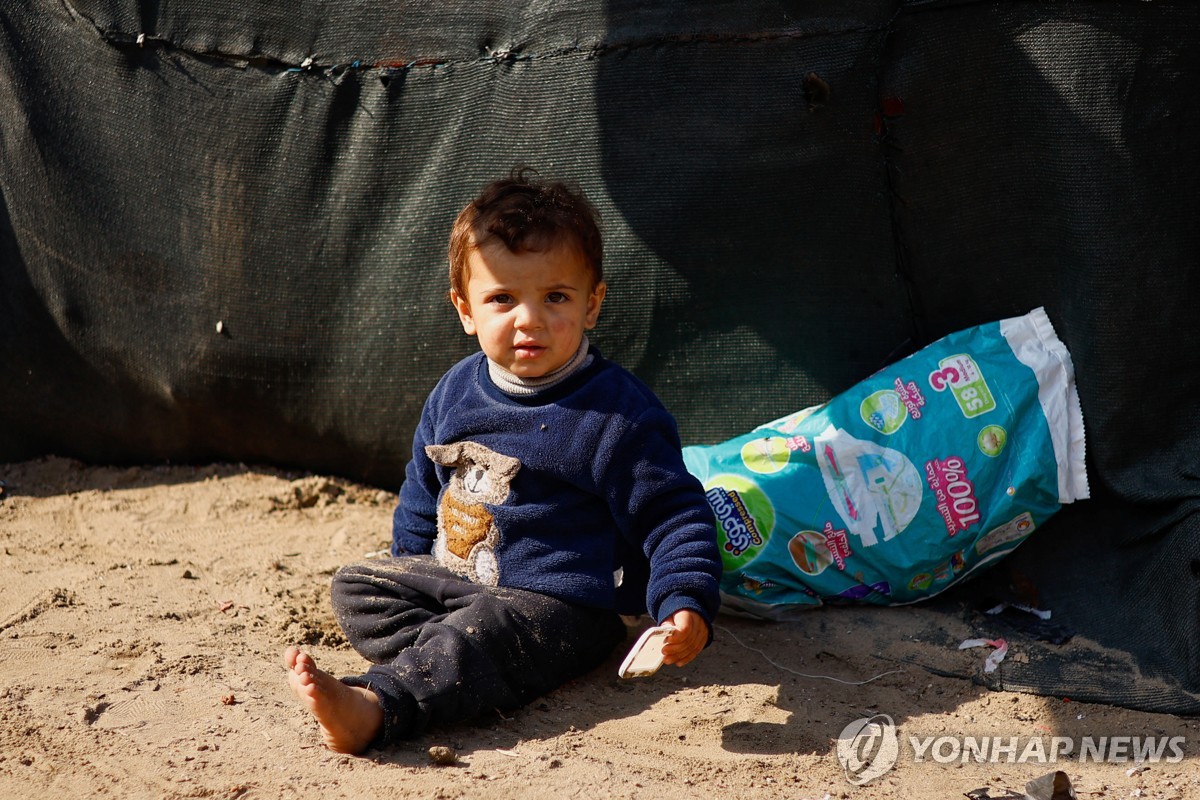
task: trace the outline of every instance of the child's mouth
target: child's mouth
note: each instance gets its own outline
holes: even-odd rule
[[[519,358],[534,358],[540,355],[545,349],[545,347],[538,345],[530,344],[528,345],[518,345],[515,349]]]

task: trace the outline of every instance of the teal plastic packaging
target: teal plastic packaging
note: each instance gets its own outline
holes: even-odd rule
[[[954,333],[885,369],[819,407],[797,412],[718,445],[684,448],[685,465],[702,482],[716,519],[724,569],[721,586],[727,608],[773,619],[830,601],[902,605],[930,597],[1008,554],[1063,505],[1087,497],[1083,423],[1070,357],[1041,307],[1028,314]]]

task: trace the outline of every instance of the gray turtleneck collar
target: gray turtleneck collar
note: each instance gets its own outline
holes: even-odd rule
[[[500,391],[511,396],[529,396],[545,390],[560,383],[592,362],[593,357],[589,352],[589,339],[584,335],[578,350],[567,363],[546,375],[535,378],[523,378],[512,373],[492,360],[488,359],[488,370],[490,379]]]

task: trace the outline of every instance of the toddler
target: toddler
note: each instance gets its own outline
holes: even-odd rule
[[[676,627],[663,649],[665,663],[684,666],[710,642],[720,568],[713,518],[699,482],[684,469],[675,422],[648,387],[590,345],[586,333],[595,326],[607,291],[602,276],[602,243],[593,208],[576,190],[519,171],[490,185],[458,215],[449,240],[450,298],[466,333],[478,339],[480,351],[451,368],[432,391],[422,411],[393,524],[392,557],[343,567],[333,579],[334,614],[354,649],[374,664],[363,675],[338,679],[317,668],[310,655],[290,647],[283,656],[292,690],[317,720],[328,747],[353,754],[420,734],[427,726],[462,720],[485,710],[515,708],[600,665],[627,636],[620,614],[645,614]]]

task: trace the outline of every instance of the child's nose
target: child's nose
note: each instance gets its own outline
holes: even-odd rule
[[[528,329],[540,327],[541,314],[539,309],[529,304],[520,304],[516,310],[516,324],[519,329]]]

